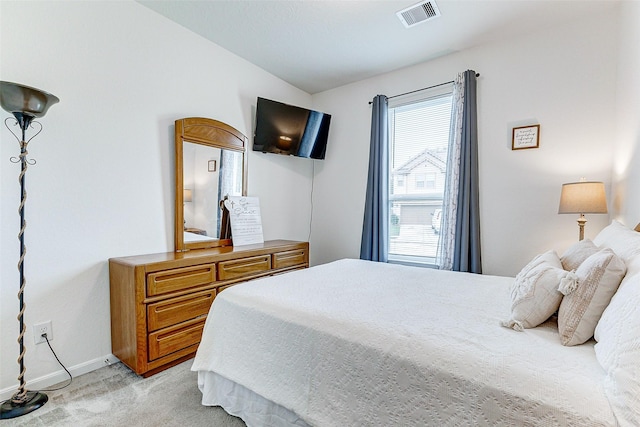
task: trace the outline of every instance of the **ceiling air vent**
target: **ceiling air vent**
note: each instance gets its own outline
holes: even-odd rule
[[[426,21],[440,16],[440,12],[435,1],[431,0],[429,1],[423,1],[397,12],[397,16],[402,22],[406,28],[409,28]]]

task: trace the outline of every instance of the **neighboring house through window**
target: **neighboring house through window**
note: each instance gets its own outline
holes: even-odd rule
[[[389,102],[389,162],[389,261],[435,265],[442,214],[444,187],[447,171],[447,161],[452,105],[452,86],[448,86],[427,92],[423,92],[420,99],[405,100],[400,103]]]

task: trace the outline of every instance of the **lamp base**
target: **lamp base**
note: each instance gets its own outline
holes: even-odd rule
[[[27,391],[27,400],[22,403],[15,403],[10,399],[2,402],[0,409],[0,419],[6,419],[15,418],[32,412],[43,406],[48,400],[48,396],[43,393],[35,391]]]
[[[584,238],[584,228],[587,221],[583,214],[580,214],[580,216],[578,220],[577,220],[579,228],[579,239],[581,242]]]

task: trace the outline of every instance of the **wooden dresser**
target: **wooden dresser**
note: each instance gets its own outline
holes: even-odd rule
[[[307,242],[276,240],[235,248],[231,246],[187,251],[115,258],[109,259],[112,353],[138,374],[146,377],[193,357],[200,341],[204,323],[210,307],[217,294],[227,287],[252,279],[309,267],[309,247]]]

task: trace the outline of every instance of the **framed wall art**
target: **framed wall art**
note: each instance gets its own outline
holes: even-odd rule
[[[533,148],[539,148],[540,130],[540,124],[535,124],[537,125],[532,125],[516,127],[512,128],[512,150],[528,149]]]

